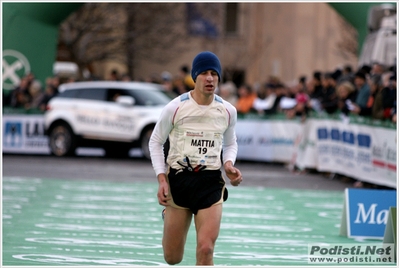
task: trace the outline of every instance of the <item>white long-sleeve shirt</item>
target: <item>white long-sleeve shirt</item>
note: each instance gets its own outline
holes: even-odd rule
[[[176,159],[179,159],[179,152],[182,155],[188,151],[187,147],[193,147],[203,145],[214,145],[207,141],[206,134],[208,138],[214,134],[209,131],[215,129],[216,133],[222,130],[223,155],[223,162],[232,161],[233,165],[236,159],[238,147],[235,132],[235,127],[237,120],[237,113],[236,108],[216,95],[212,104],[208,105],[198,105],[192,97],[190,93],[186,93],[177,97],[165,106],[150,138],[149,147],[153,167],[156,175],[166,172],[166,167],[164,161],[163,145],[169,136],[171,150],[167,161],[170,166],[176,165]],[[208,165],[203,159],[198,158],[199,163],[204,163],[211,169],[221,168],[217,163]],[[187,136],[194,135],[194,136],[200,135],[204,134],[203,138],[196,140],[191,139],[187,145]],[[213,158],[212,150],[216,150],[213,146],[209,146],[205,150]],[[180,126],[184,127],[189,126],[189,131],[186,129],[181,130]],[[191,153],[200,148],[190,148]],[[218,139],[210,139],[218,144]],[[192,122],[190,121],[198,121],[198,123]],[[204,117],[200,116],[204,113]],[[226,110],[222,111],[223,107]]]

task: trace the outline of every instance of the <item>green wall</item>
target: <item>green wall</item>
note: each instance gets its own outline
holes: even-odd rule
[[[56,58],[56,54],[59,24],[72,12],[81,6],[83,3],[2,3],[3,21],[3,26],[2,30],[3,36],[3,77],[2,90],[7,91],[12,90],[19,82],[21,78],[30,71],[44,84],[46,78],[52,75],[52,68]]]

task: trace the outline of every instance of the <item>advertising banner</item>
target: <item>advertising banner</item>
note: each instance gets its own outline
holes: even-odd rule
[[[345,191],[345,196],[343,216],[341,220],[341,225],[340,234],[352,238],[358,237],[365,238],[374,238],[383,239],[388,219],[389,211],[390,207],[396,206],[396,190],[357,189],[351,189],[347,188]]]
[[[374,127],[364,124],[348,124],[342,121],[334,120],[309,119],[306,123],[308,141],[303,138],[298,150],[297,165],[304,168],[315,168],[319,171],[323,171],[334,172],[368,182],[391,187],[396,187],[396,149],[397,145],[396,136],[396,131],[388,128],[380,127]]]
[[[14,115],[3,116],[2,124],[3,134],[3,152],[7,153],[26,153],[45,154],[49,154],[50,150],[48,144],[48,137],[44,135],[44,119],[42,115],[32,115],[28,116]]]
[[[287,163],[291,161],[295,149],[294,145],[298,137],[301,133],[302,128],[300,123],[296,121],[282,120],[254,120],[238,120],[236,127],[236,131],[238,146],[238,159],[246,160],[286,162]]]

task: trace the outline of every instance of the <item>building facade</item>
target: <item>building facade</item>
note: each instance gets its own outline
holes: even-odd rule
[[[200,51],[209,50],[217,54],[221,60],[223,71],[223,80],[233,80],[236,84],[243,83],[253,84],[265,82],[270,76],[278,77],[283,83],[294,83],[301,76],[311,77],[315,70],[323,72],[332,71],[348,64],[355,68],[357,67],[357,39],[356,30],[351,26],[332,8],[326,3],[271,3],[267,2],[209,3],[161,3],[141,4],[135,8],[135,14],[124,14],[125,17],[134,16],[135,30],[141,33],[134,43],[133,79],[140,81],[168,70],[174,76],[182,65],[190,66],[193,58]],[[95,64],[94,70],[98,76],[106,77],[112,69],[118,69],[120,73],[128,72],[127,66],[116,62],[109,61]]]

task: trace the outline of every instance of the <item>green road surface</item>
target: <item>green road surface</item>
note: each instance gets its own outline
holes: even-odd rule
[[[3,177],[3,246],[2,250],[3,266],[151,266],[168,265],[164,262],[161,244],[163,223],[161,216],[162,207],[158,203],[156,197],[157,183],[135,183],[95,181],[85,181],[11,177]],[[339,228],[343,209],[344,193],[339,191],[269,189],[261,187],[229,187],[229,199],[225,202],[221,230],[215,249],[214,260],[216,266],[308,266],[308,243],[370,243],[370,241],[357,241],[339,235]],[[184,259],[179,265],[186,266],[195,265],[195,233],[193,225],[189,232]]]

